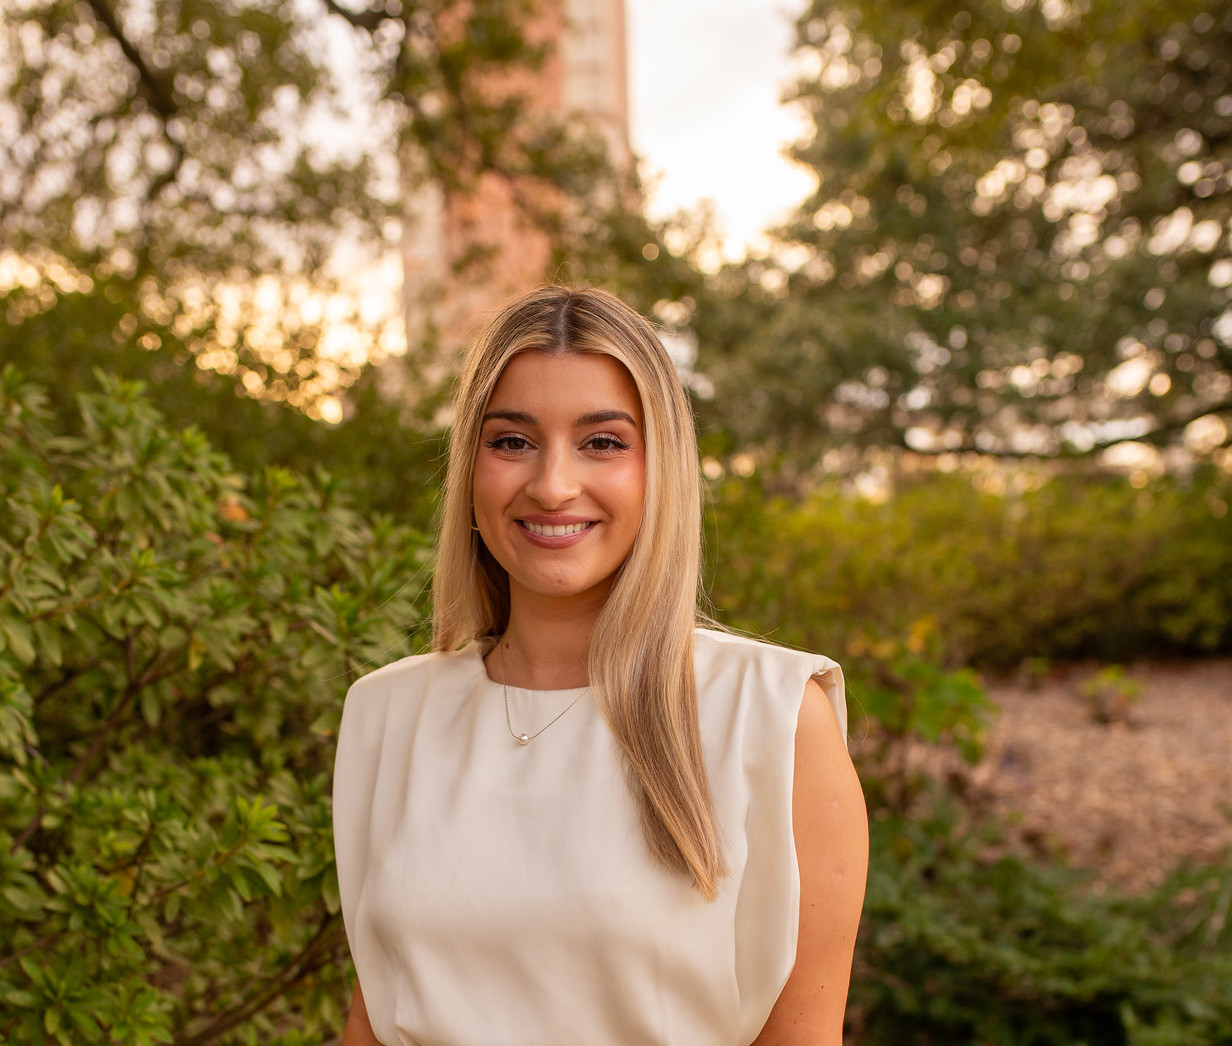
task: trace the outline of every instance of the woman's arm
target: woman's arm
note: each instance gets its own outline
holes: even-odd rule
[[[372,1030],[361,989],[357,982],[353,995],[351,1009],[342,1034],[341,1046],[382,1046]]]
[[[794,836],[801,882],[800,920],[796,960],[792,971],[764,1027],[752,1046],[841,1046],[843,1021],[855,941],[864,896],[868,859],[868,824],[863,794],[832,707],[816,680],[809,680],[797,724],[792,809]]]

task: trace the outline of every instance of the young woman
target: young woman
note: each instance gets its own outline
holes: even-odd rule
[[[497,316],[466,358],[457,398],[434,580],[434,653],[399,660],[357,681],[346,698],[335,773],[335,842],[343,912],[358,980],[343,1046],[796,1046],[838,1046],[867,865],[867,824],[862,794],[846,750],[842,675],[832,660],[697,627],[701,492],[692,415],[673,365],[649,324],[607,292],[546,287],[516,300]]]

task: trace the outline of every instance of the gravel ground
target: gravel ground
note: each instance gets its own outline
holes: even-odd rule
[[[1020,844],[1044,856],[1058,856],[1095,872],[1095,882],[1137,891],[1157,884],[1179,861],[1206,863],[1232,858],[1232,659],[1143,664],[1128,667],[1126,677],[1141,687],[1140,696],[1125,707],[1112,708],[1110,722],[1098,722],[1081,687],[1100,666],[1076,665],[1054,668],[1046,678],[1032,683],[1010,681],[991,683],[988,691],[998,708],[982,760],[974,769],[923,751],[917,756],[923,765],[948,777],[977,809],[989,809],[1007,817]]]

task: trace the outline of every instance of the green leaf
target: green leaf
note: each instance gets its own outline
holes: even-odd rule
[[[157,727],[161,721],[162,711],[162,705],[159,694],[151,688],[141,690],[140,699],[142,718],[149,727]]]
[[[33,631],[30,625],[22,619],[9,615],[0,615],[0,635],[5,639],[7,647],[21,663],[28,665],[35,661],[35,649],[33,641]]]
[[[198,634],[194,633],[189,637],[188,652],[188,666],[191,671],[196,671],[201,666],[206,649],[205,643]]]
[[[49,667],[58,668],[63,664],[63,654],[59,631],[56,625],[52,622],[40,620],[34,623],[35,637],[41,654],[41,658]]]
[[[336,914],[341,911],[339,889],[337,880],[336,869],[331,865],[330,869],[323,875],[321,883],[322,897],[327,910],[332,914]]]

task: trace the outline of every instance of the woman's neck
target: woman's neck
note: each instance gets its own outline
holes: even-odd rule
[[[519,600],[515,597],[512,602],[508,628],[499,640],[500,650],[494,649],[486,660],[489,676],[497,681],[529,689],[560,689],[585,686],[589,681],[588,665],[591,636],[603,605],[602,601],[590,606],[566,606],[558,601]]]

